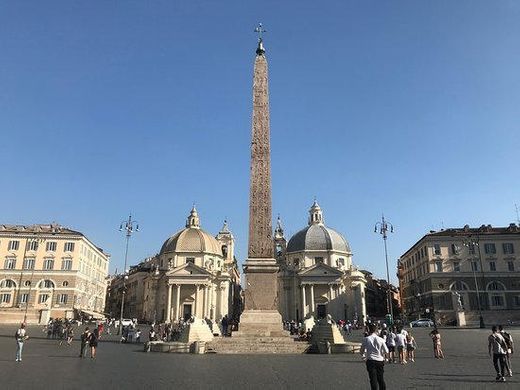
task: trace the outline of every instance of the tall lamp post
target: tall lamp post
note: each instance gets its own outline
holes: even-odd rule
[[[374,232],[382,235],[384,243],[385,259],[386,264],[387,282],[387,311],[391,317],[391,324],[394,321],[393,314],[392,300],[391,295],[389,273],[388,258],[387,245],[387,241],[388,231],[393,234],[394,229],[393,225],[389,221],[385,220],[384,214],[382,216],[381,222],[377,222],[375,225]]]
[[[139,231],[139,225],[137,221],[133,221],[131,215],[130,215],[126,221],[121,222],[119,229],[119,231],[125,231],[126,239],[125,256],[124,260],[123,279],[122,298],[121,302],[120,315],[120,319],[119,323],[118,334],[122,334],[122,326],[124,305],[125,301],[126,287],[126,280],[127,276],[126,272],[128,255],[129,241],[131,236],[134,231],[137,232]]]
[[[479,248],[478,249],[479,262],[482,274],[483,283],[485,283],[482,264],[482,256],[481,256],[479,240],[469,237],[471,238],[463,239],[463,245],[467,247],[470,255],[475,253],[475,247]],[[480,295],[479,286],[476,274],[476,270],[473,266],[473,264],[471,264],[477,296],[478,309],[479,313],[479,324],[480,328],[484,329],[485,325],[482,313],[481,300]]]

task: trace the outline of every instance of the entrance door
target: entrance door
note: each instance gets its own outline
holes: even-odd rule
[[[326,306],[325,304],[317,304],[317,318],[320,319],[325,318],[327,313]]]
[[[185,321],[189,320],[191,318],[192,314],[192,305],[190,304],[184,304],[183,307],[183,317]]]

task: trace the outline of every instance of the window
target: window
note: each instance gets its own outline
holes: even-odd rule
[[[516,306],[520,306],[520,296],[514,296],[514,305]]]
[[[436,261],[435,264],[435,272],[443,272],[442,261]]]
[[[73,242],[66,242],[64,245],[64,251],[67,252],[73,252],[74,250],[75,243]]]
[[[468,251],[470,255],[475,255],[476,253],[475,244],[473,243],[469,243],[468,246]]]
[[[194,264],[195,262],[195,258],[189,257],[187,258],[186,259],[186,263],[190,263]]]
[[[490,271],[496,271],[496,263],[494,261],[490,261],[492,262],[489,262],[489,267]]]
[[[8,259],[7,257],[4,263],[4,268],[7,269],[15,269],[16,265],[16,258],[10,257]]]
[[[503,249],[503,253],[506,254],[513,254],[514,252],[514,248],[513,243],[503,243],[502,245]]]
[[[323,263],[323,259],[324,261],[323,257],[315,257],[315,262],[316,264]]]
[[[11,294],[9,293],[2,293],[4,294],[0,294],[0,303],[9,303],[11,300]]]
[[[496,247],[494,243],[485,243],[484,246],[485,254],[496,254]]]
[[[508,271],[512,271],[511,272],[515,270],[514,263],[513,261],[508,261]]]
[[[70,259],[65,259],[63,260],[62,261],[62,265],[61,269],[64,270],[71,270],[72,268],[72,260]]]
[[[54,268],[54,260],[52,259],[45,259],[43,263],[43,269],[46,270],[53,270]]]
[[[40,294],[39,296],[38,303],[42,304],[43,303],[47,302],[47,301],[49,297],[49,295],[47,294]]]
[[[504,286],[502,284],[495,281],[494,281],[490,283],[489,284],[487,289],[491,291],[505,290]]]
[[[39,244],[37,240],[31,240],[27,242],[27,250],[32,251],[37,251],[38,247]]]
[[[479,265],[477,261],[472,261],[471,263],[471,267],[472,271],[479,271]]]
[[[33,258],[26,258],[24,259],[23,268],[27,270],[30,269],[34,269],[35,265],[35,259]]]
[[[62,283],[63,287],[67,287],[69,284],[69,282],[67,281],[65,281]]]
[[[15,240],[11,240],[13,241],[9,241],[8,248],[9,251],[14,251],[19,249],[19,241]]]
[[[57,303],[60,304],[67,304],[67,300],[68,296],[67,294],[58,294],[57,299]]]
[[[457,245],[455,244],[451,244],[451,251],[452,255],[458,255],[459,253],[459,249]]]
[[[28,287],[31,286],[31,281],[28,280],[24,282],[24,286]]]
[[[29,295],[28,293],[24,293],[19,296],[19,304],[26,304],[28,301]]]
[[[293,261],[294,267],[298,267],[299,265],[299,258],[295,258]]]
[[[453,268],[454,272],[460,272],[460,262],[456,261],[454,261],[453,264]]]
[[[440,244],[434,244],[434,254],[437,255],[441,255],[441,249]]]
[[[0,283],[0,287],[3,288],[12,288],[16,286],[15,282],[13,280],[7,279],[8,280],[4,280]]]
[[[494,306],[503,306],[504,304],[504,300],[503,296],[499,295],[494,295],[492,296],[491,297],[491,305]]]
[[[46,251],[49,252],[55,252],[57,247],[57,243],[55,242],[47,242],[46,245]]]
[[[41,282],[40,283],[40,288],[54,288],[54,283],[50,280],[45,280]]]
[[[467,285],[463,282],[459,280],[454,282],[451,287],[451,290],[456,291],[463,291],[468,290],[468,289]]]

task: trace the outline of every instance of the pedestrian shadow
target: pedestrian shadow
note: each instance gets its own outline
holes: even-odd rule
[[[492,379],[487,380],[479,379],[472,379],[474,380],[461,378],[462,379],[457,379],[447,375],[448,379],[447,377],[445,380],[440,379],[428,378],[413,378],[413,379],[421,381],[438,382],[448,382],[453,383],[451,382],[462,383],[474,383],[483,384],[492,383],[496,383],[496,380]],[[471,375],[471,377],[475,377],[475,375]],[[442,377],[442,374],[437,376]],[[486,375],[487,378],[490,375]]]
[[[73,358],[77,359],[79,357],[76,355],[47,355],[47,357],[52,358]]]

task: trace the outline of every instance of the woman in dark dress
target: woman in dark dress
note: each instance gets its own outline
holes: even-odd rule
[[[89,345],[91,349],[91,358],[94,359],[96,354],[96,349],[98,345],[98,343],[99,333],[97,328],[95,328],[93,332],[90,334],[88,339]]]

